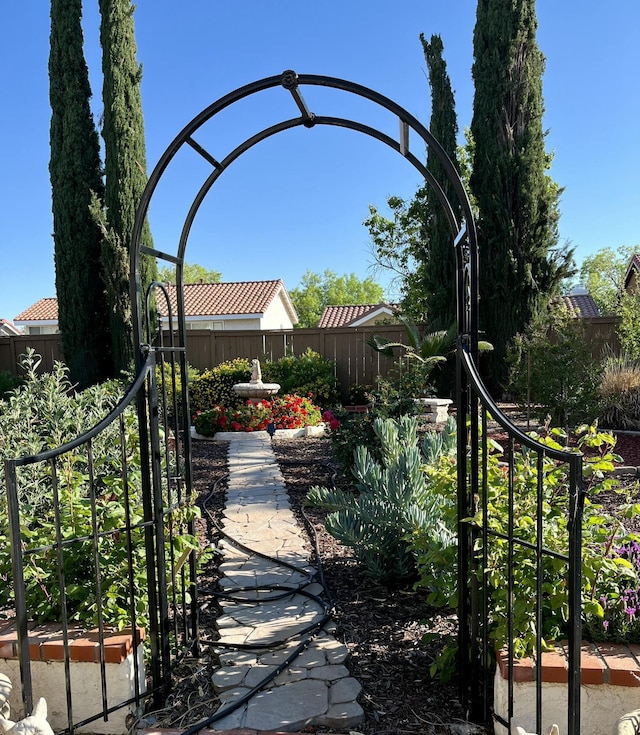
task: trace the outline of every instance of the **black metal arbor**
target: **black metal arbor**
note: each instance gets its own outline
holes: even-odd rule
[[[557,577],[559,564],[566,566],[569,619],[568,733],[579,733],[580,632],[581,458],[541,446],[511,425],[486,392],[478,373],[478,246],[472,209],[460,177],[437,140],[415,117],[391,100],[363,86],[337,78],[286,72],[245,85],[221,98],[198,114],[170,144],[152,172],[138,207],[131,250],[131,279],[136,377],[121,403],[90,432],[63,446],[38,455],[5,461],[23,700],[29,712],[33,703],[29,655],[29,623],[24,584],[25,564],[43,552],[57,559],[62,627],[67,658],[70,638],[66,598],[65,555],[74,543],[91,550],[91,571],[87,571],[87,595],[96,600],[100,645],[103,652],[101,544],[122,545],[129,576],[129,626],[137,631],[140,611],[137,562],[142,547],[146,561],[148,672],[146,692],[139,684],[137,668],[135,691],[127,701],[110,702],[103,677],[101,711],[80,723],[75,717],[68,660],[65,667],[68,731],[126,706],[137,707],[150,696],[159,704],[170,687],[172,664],[184,652],[198,647],[197,550],[176,551],[173,541],[178,533],[194,534],[194,522],[188,511],[191,494],[191,448],[184,304],[182,294],[184,258],[191,228],[207,193],[225,170],[252,147],[278,133],[298,127],[331,126],[350,129],[376,139],[404,157],[432,187],[447,217],[457,264],[458,373],[456,403],[458,427],[458,540],[460,697],[474,720],[489,721],[492,712],[491,681],[496,662],[491,635],[491,587],[487,581],[491,544],[506,542],[507,552],[500,560],[500,572],[508,593],[509,640],[513,637],[514,563],[524,554],[533,554],[536,570],[536,600],[526,600],[536,611],[536,654],[543,650],[544,580],[550,566]],[[115,462],[128,511],[121,524],[104,528],[96,519],[90,532],[77,538],[61,538],[59,518],[57,540],[46,548],[29,548],[21,522],[20,491],[27,478],[22,469],[41,463],[50,477],[54,507],[58,507],[60,469],[70,452],[82,453],[87,477],[87,500],[95,510],[99,505],[100,470],[93,465],[93,448],[105,431],[115,432],[122,456]],[[178,153],[186,149],[196,152],[208,170],[188,210],[173,254],[141,245],[142,227],[159,183]],[[275,88],[282,88],[294,101],[298,114],[253,135],[218,160],[196,138],[203,125],[224,109],[245,98]],[[368,100],[398,118],[398,140],[362,122],[311,113],[301,93],[301,86],[331,88]],[[545,461],[568,465],[566,494],[570,533],[566,554],[543,548],[543,525]],[[487,429],[488,412],[510,433],[504,462],[509,480],[508,529],[497,529],[490,516]],[[534,493],[538,507],[535,540],[519,538],[514,529],[516,444],[535,454],[538,470]],[[139,261],[144,254],[176,267],[176,309],[174,313],[164,284],[152,283],[146,294],[141,291]],[[410,149],[410,132],[435,153],[456,194],[464,219],[459,223],[444,192],[422,161]],[[153,300],[163,302],[163,312],[169,315],[169,324],[157,340],[151,318]],[[514,717],[513,665],[508,666],[508,709],[493,716],[504,726]],[[129,405],[136,405],[138,437],[130,438],[125,411]],[[542,682],[538,666],[537,684],[536,732],[542,730]],[[130,466],[130,441],[140,456],[139,466]],[[514,648],[508,639],[506,646],[511,661]]]
[[[492,714],[496,723],[506,726],[514,716],[513,664],[508,665],[508,706],[503,713],[492,712],[492,678],[495,667],[495,649],[491,638],[490,601],[492,593],[488,579],[488,555],[491,544],[506,538],[508,546],[501,572],[509,592],[508,608],[509,630],[513,633],[514,566],[519,554],[533,552],[536,568],[536,599],[528,601],[536,609],[536,654],[542,653],[545,568],[551,560],[557,575],[557,561],[565,565],[568,596],[569,622],[568,733],[579,733],[580,714],[580,611],[582,468],[580,457],[544,447],[513,427],[484,388],[478,369],[478,243],[472,208],[460,176],[438,141],[420,121],[387,97],[355,83],[333,77],[299,74],[292,70],[245,85],[219,99],[194,118],[169,145],[151,175],[138,209],[131,258],[135,343],[141,345],[138,359],[141,364],[151,339],[144,329],[150,295],[140,293],[138,259],[143,253],[175,265],[177,290],[177,343],[159,348],[161,361],[170,356],[174,372],[177,366],[182,376],[182,416],[188,416],[185,325],[182,292],[184,256],[191,227],[205,197],[224,171],[253,146],[278,133],[298,127],[332,126],[350,129],[377,139],[405,158],[424,178],[437,197],[447,217],[457,264],[458,377],[456,402],[458,429],[458,501],[459,657],[460,695],[474,720],[488,722]],[[139,246],[142,226],[157,183],[178,152],[186,146],[194,150],[212,167],[194,198],[183,225],[175,255]],[[198,143],[195,137],[205,123],[229,106],[249,96],[279,86],[290,94],[299,114],[260,131],[219,159]],[[341,117],[323,116],[309,110],[300,88],[329,87],[362,97],[389,111],[399,120],[399,135],[397,140],[366,124]],[[544,549],[542,510],[544,498],[544,459],[567,466],[566,497],[570,536],[565,555]],[[488,468],[487,418],[490,414],[509,434],[506,461],[510,492],[508,500],[510,523],[504,531],[496,531],[490,515]],[[537,527],[535,543],[517,537],[513,527],[516,442],[537,457]],[[422,161],[410,150],[410,132],[435,153],[456,194],[463,219],[458,223],[449,199]],[[542,678],[538,666],[536,686],[536,731],[541,733],[543,716]],[[188,474],[190,463],[190,443],[185,432],[185,468]],[[514,659],[511,639],[506,645],[510,663]],[[141,401],[142,412],[149,404]]]

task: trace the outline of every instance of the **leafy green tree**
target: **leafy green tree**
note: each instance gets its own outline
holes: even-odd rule
[[[49,65],[51,117],[50,130],[50,161],[49,166],[52,194],[54,253],[59,324],[65,357],[73,382],[83,389],[111,376],[111,363],[108,310],[100,263],[102,233],[90,212],[92,196],[102,199],[104,192],[101,167],[99,139],[90,108],[91,91],[86,63],[83,52],[83,36],[81,24],[82,0],[52,0]]]
[[[99,0],[101,18],[100,37],[102,48],[104,122],[102,131],[105,147],[105,194],[104,231],[107,235],[103,255],[105,271],[109,275],[107,285],[111,308],[111,326],[114,362],[117,371],[127,368],[133,356],[130,295],[129,290],[129,255],[136,210],[147,180],[144,128],[140,92],[141,68],[137,62],[133,14],[134,10],[130,0]],[[157,267],[154,258],[143,254],[140,261],[140,280],[143,295],[151,282],[157,278]],[[140,244],[149,247],[153,246],[149,225],[145,221]]]
[[[299,285],[290,291],[289,295],[299,317],[298,327],[316,327],[325,306],[332,305],[367,304],[377,304],[382,302],[384,298],[384,289],[371,278],[359,279],[353,273],[340,276],[328,269],[322,274],[306,271]]]
[[[222,276],[220,272],[213,270],[209,270],[198,264],[190,264],[185,262],[183,266],[183,284],[206,283],[220,283]],[[159,280],[165,283],[176,284],[176,278],[175,267],[167,266],[159,268],[158,275]]]
[[[591,255],[584,258],[580,268],[580,279],[595,301],[601,314],[606,315],[618,313],[620,305],[620,301],[624,288],[624,279],[630,262],[637,248],[626,246],[622,246],[617,250],[607,247],[602,249]]]
[[[496,349],[484,363],[485,378],[494,391],[504,385],[506,377],[505,358],[509,341],[525,327],[558,288],[561,280],[572,273],[572,251],[558,247],[558,201],[560,189],[546,174],[551,161],[544,147],[542,77],[545,60],[536,43],[537,23],[534,0],[478,0],[474,33],[474,61],[472,69],[475,90],[471,131],[475,148],[470,184],[479,210],[478,231],[479,237],[481,326]]]

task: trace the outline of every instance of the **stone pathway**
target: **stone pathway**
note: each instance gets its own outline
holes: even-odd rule
[[[357,700],[361,687],[345,666],[349,650],[331,635],[334,629],[321,585],[315,581],[314,570],[309,563],[309,552],[290,506],[284,483],[266,432],[217,434],[217,438],[230,442],[228,453],[230,475],[223,526],[230,539],[221,542],[221,589],[230,595],[221,601],[223,614],[218,620],[221,646],[217,649],[222,664],[214,676],[214,684],[222,703],[219,711],[241,701],[242,705],[214,723],[215,730],[236,729],[295,731],[310,725],[335,729],[349,729],[363,721],[364,713]]]

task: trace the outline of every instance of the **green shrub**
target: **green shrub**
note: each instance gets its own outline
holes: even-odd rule
[[[640,362],[623,355],[619,357],[611,356],[605,360],[599,387],[600,406],[599,413],[601,426],[608,428],[626,430],[635,430],[640,429]]]
[[[91,461],[84,445],[55,459],[61,532],[65,545],[63,554],[67,613],[71,619],[92,628],[97,622],[97,603],[94,576],[92,530],[95,523],[101,535],[98,541],[101,578],[101,603],[105,624],[121,627],[131,623],[127,546],[121,533],[121,543],[115,543],[108,533],[124,524],[125,513],[129,511],[131,524],[141,523],[142,491],[139,436],[136,410],[133,404],[123,414],[124,443],[120,443],[120,422],[114,422],[91,441]],[[124,388],[115,380],[77,392],[73,390],[66,367],[57,362],[50,374],[36,374],[40,359],[31,349],[20,363],[26,375],[19,389],[8,397],[0,412],[0,458],[15,458],[56,448],[97,424],[118,403]],[[21,530],[25,551],[35,551],[25,556],[26,605],[31,619],[42,622],[60,619],[61,612],[51,464],[39,462],[17,468]],[[144,529],[132,528],[131,535],[134,586],[138,605],[136,612],[138,624],[148,625],[148,584],[145,561]],[[11,609],[14,604],[7,509],[5,503],[0,505],[0,609]],[[168,553],[172,545],[178,555],[183,548],[197,548],[197,541],[186,533],[166,539]],[[197,513],[194,507],[185,506],[174,515],[174,530]],[[122,477],[123,449],[126,455],[126,489]],[[4,463],[0,462],[0,479],[4,486]],[[89,483],[90,461],[93,480]]]
[[[176,364],[174,373],[170,361],[166,361],[156,367],[156,377],[161,405],[163,392],[166,394],[168,417],[169,421],[173,423],[173,382],[175,379],[175,386],[177,406],[179,411],[182,398],[182,376],[179,363]],[[196,381],[201,372],[191,365],[187,364],[188,382],[190,386]]]
[[[228,407],[238,407],[242,405],[245,399],[239,396],[233,391],[232,385],[242,382],[249,382],[251,375],[251,362],[247,359],[239,358],[222,363],[211,369],[205,370],[195,377],[189,388],[190,407],[192,415],[211,409],[217,405],[222,405]]]
[[[340,400],[335,375],[335,362],[327,360],[309,348],[300,356],[286,356],[275,362],[266,362],[262,367],[263,381],[277,383],[281,385],[280,394],[295,394],[299,396],[308,396],[323,409],[335,405]]]
[[[423,467],[424,458],[417,444],[417,420],[413,417],[404,417],[396,421],[392,419],[374,419],[373,429],[379,440],[381,460],[375,459],[367,447],[359,446],[356,450],[354,473],[358,495],[335,489],[313,487],[308,494],[307,503],[330,510],[324,525],[328,532],[353,550],[366,575],[386,584],[398,584],[411,579],[416,573],[416,559],[408,540],[417,528],[430,533],[444,544],[452,543],[452,534],[440,521],[440,499],[430,493]]]
[[[545,318],[532,326],[525,335],[518,335],[510,352],[510,391],[521,406],[530,408],[538,419],[543,423],[549,416],[552,424],[567,427],[574,427],[583,422],[592,422],[598,413],[598,400],[599,366],[590,353],[582,321],[568,315],[565,308],[554,307]]]
[[[510,521],[508,503],[510,477],[502,462],[502,451],[498,444],[492,442],[493,451],[487,458],[488,503],[491,515],[488,521],[492,531],[505,536],[491,537],[487,551],[486,572],[490,589],[489,614],[492,626],[490,635],[497,647],[505,646],[508,635],[508,590],[505,580],[507,565],[511,562],[514,574],[513,642],[516,658],[530,655],[536,648],[536,609],[529,601],[535,599],[536,565],[536,516],[538,505],[538,460],[529,449],[515,454],[513,475],[514,533],[521,541],[521,551],[509,563],[509,543],[506,536]],[[587,425],[578,428],[578,449],[585,451],[584,472],[586,487],[583,527],[583,569],[582,608],[586,631],[601,630],[605,612],[599,598],[618,599],[627,589],[640,589],[640,576],[636,567],[616,552],[617,547],[627,546],[637,537],[624,529],[624,519],[638,517],[640,507],[631,499],[620,503],[616,517],[606,516],[597,501],[600,492],[614,490],[614,479],[602,477],[613,468],[615,439],[612,435]],[[557,557],[545,556],[542,560],[544,589],[541,632],[544,644],[566,637],[568,601],[565,573],[567,563],[560,557],[567,554],[570,517],[568,511],[568,467],[546,457],[542,457],[543,491],[543,548],[558,553]],[[417,555],[421,586],[428,590],[430,604],[452,605],[457,601],[451,571],[456,569],[455,548],[435,545],[428,531],[418,530],[412,535],[412,549]],[[454,451],[450,443],[450,450],[441,452],[435,461],[428,462],[425,469],[431,493],[443,496],[442,520],[453,532],[455,528],[455,505],[457,494],[457,472]],[[540,442],[556,449],[563,448],[555,438],[566,439],[564,432],[553,430],[544,437],[533,434]],[[480,528],[482,519],[480,509],[472,522]],[[477,539],[476,553],[482,554],[481,540]],[[452,427],[451,442],[455,437],[455,427]]]
[[[0,400],[4,399],[7,394],[17,388],[19,384],[19,379],[11,373],[4,371],[0,371]]]
[[[374,387],[372,385],[354,384],[349,387],[349,400],[352,405],[369,405],[373,400]]]

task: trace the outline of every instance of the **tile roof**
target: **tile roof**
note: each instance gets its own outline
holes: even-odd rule
[[[285,286],[281,279],[276,280],[236,282],[226,283],[209,283],[185,284],[183,288],[185,309],[186,317],[203,316],[217,316],[251,314],[263,314]],[[173,314],[177,313],[176,286],[169,285],[167,289]],[[157,297],[158,308],[161,314],[166,313],[166,307],[163,307],[162,298]]]
[[[570,314],[579,317],[584,318],[599,317],[600,315],[598,308],[592,296],[588,294],[574,294],[562,297],[565,304]]]
[[[185,313],[187,317],[202,316],[216,316],[254,314],[263,314],[283,289],[286,304],[291,310],[292,321],[297,323],[297,317],[281,279],[276,280],[218,283],[210,284],[206,283],[184,284],[184,293]],[[58,319],[58,306],[56,298],[43,298],[17,316],[14,321],[46,321]],[[167,290],[173,314],[177,311],[176,286],[168,284]],[[167,310],[162,298],[158,295],[158,310],[164,315]]]
[[[326,306],[320,318],[318,325],[319,328],[332,328],[348,326],[352,322],[367,318],[367,314],[373,316],[374,313],[382,309],[386,309],[391,311],[395,310],[395,306],[384,303],[372,305],[368,304],[346,305]]]
[[[0,318],[0,334],[9,334],[18,336],[22,334],[19,328],[15,326],[12,322],[3,318]]]
[[[23,321],[57,321],[58,317],[58,305],[57,298],[53,297],[48,297],[41,299],[14,318],[14,322]]]
[[[635,253],[631,259],[626,272],[624,282],[624,286],[625,290],[628,286],[632,275],[634,272],[636,275],[640,274],[640,253]]]

